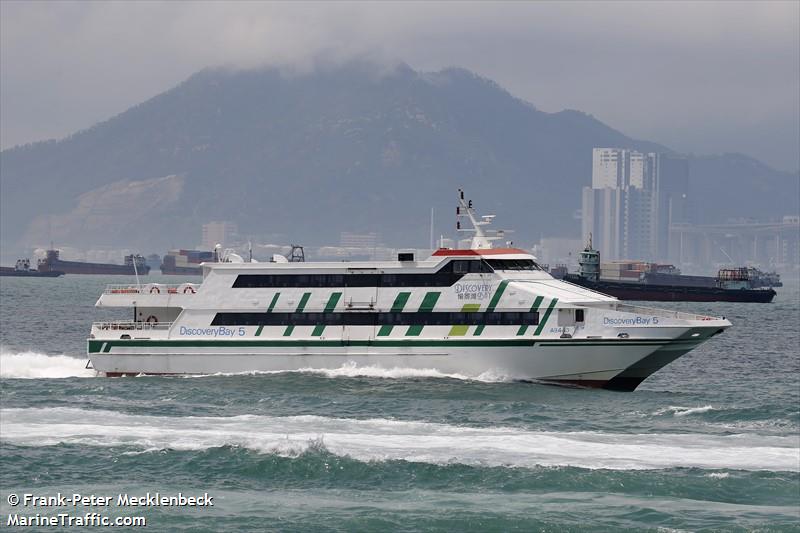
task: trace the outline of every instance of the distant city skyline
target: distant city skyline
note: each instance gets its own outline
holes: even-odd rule
[[[595,147],[592,154],[592,166],[591,187],[584,187],[582,191],[582,237],[587,238],[589,234],[593,235],[595,246],[605,259],[623,259],[666,260],[673,255],[670,248],[669,229],[672,224],[690,222],[688,181],[689,175],[688,161],[682,158],[653,152],[643,153],[626,147],[620,148]]]
[[[0,1],[0,148],[65,136],[115,115],[174,86],[204,67],[226,64],[242,67],[279,66],[292,73],[363,57],[390,66],[404,60],[415,69],[432,70],[460,65],[497,82],[515,95],[550,113],[568,108],[585,111],[630,136],[657,142],[684,153],[741,152],[755,157],[777,169],[796,172],[800,167],[800,2],[760,2],[524,3],[321,3],[115,2],[20,2]]]

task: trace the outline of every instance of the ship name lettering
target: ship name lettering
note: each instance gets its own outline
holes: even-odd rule
[[[220,337],[226,337],[245,336],[245,330],[243,327],[233,328],[229,328],[224,326],[201,328],[194,328],[183,326],[181,326],[179,331],[180,335],[193,336]]]
[[[651,318],[639,316],[634,317],[603,317],[603,325],[620,326],[640,326],[644,325],[657,324],[657,320],[655,317]]]
[[[492,290],[492,284],[482,283],[456,283],[454,287],[455,292],[458,298],[462,300],[464,299],[481,300],[488,298]]]

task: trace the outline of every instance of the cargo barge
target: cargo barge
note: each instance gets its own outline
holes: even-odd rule
[[[201,263],[205,262],[211,262],[215,261],[215,255],[213,251],[176,249],[170,251],[163,257],[160,268],[162,274],[167,275],[191,275],[202,276],[202,271]]]
[[[150,267],[146,265],[145,257],[138,255],[125,255],[124,264],[98,263],[94,263],[74,261],[65,261],[60,259],[59,250],[50,249],[46,251],[46,256],[38,261],[38,270],[41,272],[50,272],[57,271],[69,274],[126,275],[145,275],[149,273]]]
[[[682,301],[705,302],[722,301],[737,302],[770,303],[778,293],[770,287],[764,287],[762,279],[754,276],[755,269],[747,268],[721,269],[716,277],[692,276],[683,276],[672,265],[650,265],[634,262],[621,262],[600,264],[600,253],[592,248],[590,239],[589,244],[580,254],[580,270],[579,274],[563,273],[562,280],[624,300],[651,301]]]
[[[62,271],[43,271],[31,269],[29,259],[18,259],[14,267],[4,267],[0,266],[0,276],[21,277],[45,277],[50,278],[63,276],[65,273]]]

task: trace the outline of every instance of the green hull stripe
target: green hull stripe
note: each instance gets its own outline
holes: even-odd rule
[[[269,304],[269,307],[267,307],[267,313],[271,313],[274,308],[275,310],[275,304],[278,303],[278,299],[282,293],[277,292],[272,296],[272,300]],[[263,330],[264,332],[264,324],[261,324],[256,331],[256,337],[260,337]]]
[[[468,325],[453,325],[448,335],[449,336],[464,336],[467,334],[469,327]],[[480,304],[463,304],[461,312],[478,312],[480,308]]]
[[[306,291],[303,295],[297,308],[296,312],[302,312],[310,297],[311,293]],[[291,335],[294,329],[294,325],[290,325],[286,327],[286,328],[283,334],[284,337],[292,336]]]
[[[541,296],[537,296],[534,301],[532,306],[529,312],[536,312],[541,304],[543,297]],[[517,337],[525,334],[528,328],[528,325],[521,325],[517,333]]]
[[[277,292],[273,297],[268,307],[267,312],[272,312],[277,302],[281,292]]]
[[[534,333],[534,336],[538,336],[544,328],[559,298],[553,298],[545,312],[544,316]]]
[[[499,285],[490,302],[486,310],[488,312],[493,312],[499,301],[509,282],[508,280],[503,280]],[[480,336],[482,333],[485,327],[484,325],[480,325],[475,329],[474,336]]]
[[[266,312],[268,313],[272,312],[277,302],[280,295],[280,292],[276,292],[278,293],[275,293],[268,307]],[[259,325],[259,326],[255,334],[256,337],[260,336],[263,330],[264,325]]]
[[[410,296],[411,292],[400,292],[396,297],[392,306],[391,309],[392,312],[402,312]],[[389,336],[393,329],[393,325],[382,325],[378,332],[377,336]]]
[[[400,347],[530,347],[535,345],[545,347],[606,346],[649,346],[654,347],[679,344],[699,344],[695,342],[675,341],[663,339],[649,341],[621,339],[617,340],[609,339],[557,339],[537,340],[532,338],[522,339],[443,339],[439,340],[425,339],[349,340],[208,340],[145,340],[141,339],[123,340],[89,340],[88,354],[101,353],[101,346],[106,343],[105,354],[115,347],[164,347],[168,348],[189,347],[234,347],[238,348],[263,347]]]
[[[335,292],[331,294],[331,295],[324,309],[324,312],[328,313],[332,312],[335,308],[342,294],[341,292]],[[312,332],[312,336],[321,336],[325,329],[326,325],[322,324],[318,324]]]
[[[423,299],[418,312],[431,312],[434,308],[440,296],[441,292],[428,292]],[[421,333],[424,327],[423,325],[411,325],[407,331],[406,336],[419,336]]]

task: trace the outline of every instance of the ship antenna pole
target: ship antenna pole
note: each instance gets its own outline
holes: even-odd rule
[[[468,232],[473,234],[470,249],[487,249],[492,248],[492,241],[504,238],[508,230],[484,230],[483,227],[490,225],[495,217],[495,215],[483,215],[479,221],[476,214],[471,200],[465,200],[463,189],[458,189],[459,203],[456,212],[456,230],[459,232]],[[460,217],[467,217],[472,227],[470,228],[461,228]]]
[[[431,250],[433,250],[435,245],[434,238],[434,209],[435,208],[431,207],[430,228],[430,244]]]
[[[136,262],[136,254],[133,254],[132,259],[137,286],[137,291],[141,293],[141,285],[140,280],[138,274],[138,270]]]

